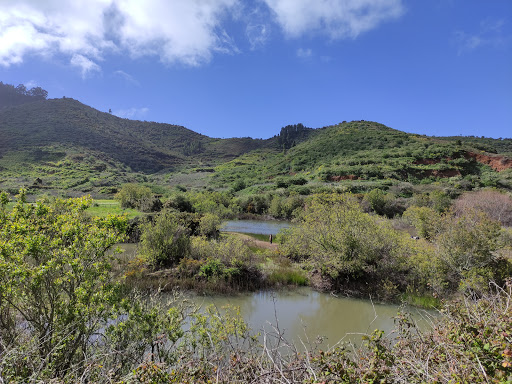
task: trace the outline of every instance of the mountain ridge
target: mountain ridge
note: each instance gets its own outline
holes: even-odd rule
[[[35,179],[44,180],[44,187],[62,190],[70,189],[85,192],[110,193],[123,182],[153,181],[158,184],[168,183],[168,175],[178,172],[193,173],[202,178],[201,185],[224,189],[237,184],[235,190],[241,186],[240,179],[247,186],[264,185],[267,189],[288,183],[279,182],[279,178],[290,178],[290,185],[301,185],[306,183],[361,182],[376,183],[407,181],[414,183],[452,177],[464,178],[472,175],[480,179],[502,179],[504,188],[512,185],[507,173],[512,164],[512,139],[496,139],[472,137],[431,137],[403,132],[375,122],[360,120],[313,129],[297,123],[283,127],[278,134],[268,139],[236,138],[222,139],[209,137],[178,125],[125,119],[93,108],[71,98],[60,99],[28,99],[26,103],[0,107],[0,188],[14,188],[25,185],[31,186]],[[507,174],[505,178],[496,176],[498,171]],[[485,180],[483,184],[500,185]]]

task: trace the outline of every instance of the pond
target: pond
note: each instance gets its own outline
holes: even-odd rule
[[[264,291],[230,296],[222,295],[200,296],[191,292],[185,293],[194,303],[203,307],[213,303],[218,309],[228,305],[239,307],[244,320],[248,323],[254,334],[263,330],[268,332],[273,330],[272,326],[278,325],[280,330],[284,332],[285,337],[299,345],[308,338],[313,342],[317,336],[325,337],[321,348],[326,348],[335,344],[342,339],[354,342],[360,346],[362,333],[370,333],[377,328],[388,333],[394,328],[394,318],[400,309],[398,305],[374,303],[369,300],[356,299],[341,297],[315,291],[307,287],[292,290]],[[413,318],[422,329],[429,327],[429,320],[436,316],[436,313],[407,306],[406,311],[411,313]],[[122,256],[127,260],[131,259],[136,251],[136,244],[121,244],[126,251]],[[250,221],[250,224],[262,222]],[[252,226],[251,231],[255,230]]]
[[[205,306],[211,303],[219,308],[228,305],[239,307],[243,317],[254,332],[265,331],[269,332],[273,331],[273,326],[278,326],[288,340],[293,342],[297,345],[306,340],[314,341],[319,336],[326,338],[321,344],[323,348],[332,346],[342,339],[360,344],[362,333],[370,333],[377,329],[383,330],[387,334],[395,327],[393,318],[399,312],[399,306],[395,305],[373,303],[369,300],[364,300],[339,297],[324,293],[316,292],[309,288],[302,288],[297,290],[276,292],[264,291],[250,294],[233,296],[192,296],[192,301],[199,305]],[[433,313],[413,308],[407,308],[421,328],[428,327],[429,321]]]
[[[223,223],[221,227],[221,231],[228,232],[250,233],[254,234],[273,235],[277,234],[281,229],[289,228],[291,225],[291,223],[287,221],[254,220],[253,220],[230,220]]]

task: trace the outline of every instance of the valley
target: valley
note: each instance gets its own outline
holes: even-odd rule
[[[226,139],[211,138],[176,125],[124,119],[93,109],[71,98],[47,99],[36,92],[36,99],[30,96],[0,106],[0,297],[1,340],[7,340],[9,355],[0,355],[10,377],[59,376],[74,381],[76,371],[92,380],[117,366],[116,380],[168,380],[209,382],[221,370],[225,382],[253,377],[244,366],[293,379],[296,368],[301,381],[317,382],[317,378],[349,382],[365,375],[383,378],[402,372],[409,363],[420,367],[426,357],[419,350],[435,355],[434,369],[444,373],[450,363],[442,357],[451,353],[470,368],[453,374],[464,379],[482,374],[481,364],[466,349],[486,360],[487,373],[510,378],[510,308],[512,265],[512,139],[476,137],[431,137],[398,131],[375,122],[358,120],[313,129],[300,124],[287,125],[269,139],[236,138]],[[366,328],[342,328],[344,333],[363,332],[362,344],[353,335],[347,338],[319,322],[322,317],[331,325],[347,310]],[[428,327],[419,327],[403,307],[429,309]],[[298,347],[301,326],[286,317],[295,312],[313,332],[305,336],[316,340]],[[17,348],[29,348],[48,373],[40,373],[29,358],[15,364]],[[257,312],[271,322],[258,337],[248,326]],[[391,321],[376,317],[399,310],[393,333]],[[235,307],[197,306],[200,301],[235,305]],[[90,353],[88,366],[77,352]],[[284,334],[279,325],[293,328],[292,334]],[[323,340],[324,332],[342,340]],[[282,371],[282,364],[297,367],[292,371]],[[351,316],[344,316],[344,326],[350,326]],[[34,324],[31,332],[19,321]],[[49,364],[42,362],[48,355],[55,359]],[[92,342],[100,333],[106,341]],[[414,371],[408,377],[425,377]]]

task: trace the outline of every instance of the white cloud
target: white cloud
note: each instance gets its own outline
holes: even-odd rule
[[[354,38],[360,34],[375,28],[382,22],[400,17],[404,11],[401,0],[263,0],[273,12],[279,24],[289,37],[298,37],[310,33],[318,33],[328,35],[331,39]]]
[[[101,68],[96,63],[84,56],[80,54],[74,54],[71,59],[70,62],[71,65],[80,68],[82,76],[84,79],[94,72],[100,72]]]
[[[505,23],[503,20],[492,21],[488,19],[484,19],[480,24],[479,32],[469,33],[462,31],[457,31],[454,33],[455,41],[458,47],[458,54],[460,55],[464,53],[470,52],[485,46],[495,47],[493,48],[503,47],[512,43],[512,36],[508,35],[504,35],[502,30]]]
[[[251,50],[254,50],[265,45],[270,36],[270,26],[267,24],[249,24],[246,28],[246,35],[249,41],[250,47],[251,45]]]
[[[34,80],[30,80],[24,83],[24,84],[27,89],[30,89],[38,86],[38,83]]]
[[[142,119],[149,112],[149,108],[145,107],[139,108],[132,107],[132,108],[113,111],[113,114],[119,117],[130,119]]]
[[[132,84],[133,85],[140,85],[139,81],[135,79],[132,75],[129,74],[124,71],[120,70],[116,70],[115,72],[114,70],[114,75],[123,79],[127,82]]]
[[[182,63],[194,66],[207,62],[211,59],[213,52],[237,52],[232,40],[221,27],[222,19],[237,7],[239,0],[147,0],[143,2],[138,0],[91,0],[83,1],[41,0],[3,0],[0,9],[0,65],[6,66],[21,63],[28,54],[44,55],[51,57],[57,54],[64,54],[71,58],[73,65],[80,67],[82,74],[97,70],[97,63],[107,53],[116,52],[120,53],[127,52],[132,58],[149,55],[158,57],[163,63]]]
[[[313,53],[311,49],[309,49],[299,48],[297,51],[297,56],[300,58],[307,58],[311,57]]]

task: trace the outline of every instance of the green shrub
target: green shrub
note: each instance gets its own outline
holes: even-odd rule
[[[0,338],[1,342],[0,361],[0,375],[8,382],[43,382],[60,381],[65,377],[84,370],[85,360],[93,346],[90,341],[100,333],[114,314],[114,303],[119,300],[120,286],[111,279],[111,265],[115,252],[108,252],[109,248],[124,238],[123,233],[126,228],[126,219],[118,217],[91,218],[83,212],[92,204],[90,198],[83,198],[26,204],[25,194],[22,190],[11,212],[4,212],[5,198],[0,201]]]
[[[309,203],[300,223],[296,226],[284,232],[280,249],[283,254],[295,260],[304,260],[310,268],[320,270],[322,274],[340,282],[346,279],[350,280],[367,279],[392,278],[397,277],[404,272],[406,259],[411,250],[401,236],[385,224],[377,222],[375,218],[363,212],[354,196],[347,194],[343,195],[315,195]]]
[[[120,201],[122,207],[125,208],[139,209],[142,201],[148,199],[152,198],[152,193],[149,187],[137,184],[130,183],[132,184],[124,184],[116,195],[116,199]]]
[[[172,267],[177,265],[182,258],[187,257],[190,253],[190,229],[184,226],[178,215],[174,212],[170,211],[163,211],[155,217],[154,222],[146,221],[141,227],[141,238],[139,250],[140,255],[151,268],[155,269]]]
[[[416,228],[419,236],[428,240],[432,240],[434,238],[443,230],[444,222],[443,217],[438,212],[431,208],[427,207],[421,207],[411,206],[403,214],[404,219]]]
[[[206,236],[208,238],[217,238],[219,235],[219,233],[221,222],[218,216],[214,214],[210,213],[205,213],[201,218],[199,222],[199,231],[200,235]]]
[[[510,267],[506,268],[506,263],[500,262],[501,257],[495,253],[500,247],[499,241],[501,233],[501,228],[499,222],[491,220],[483,212],[471,211],[458,218],[453,218],[442,233],[436,238],[437,256],[441,263],[441,272],[450,288],[455,290],[459,285],[463,289],[469,289],[479,292],[486,291],[488,287],[488,282],[497,278],[500,269],[510,270]]]

